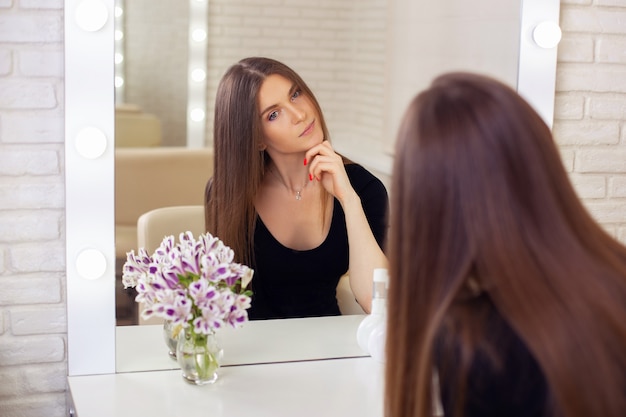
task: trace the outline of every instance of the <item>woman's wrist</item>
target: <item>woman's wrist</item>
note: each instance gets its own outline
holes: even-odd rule
[[[344,211],[345,212],[349,211],[351,207],[355,206],[360,207],[361,207],[361,200],[358,194],[352,189],[341,199],[339,199],[339,201]]]

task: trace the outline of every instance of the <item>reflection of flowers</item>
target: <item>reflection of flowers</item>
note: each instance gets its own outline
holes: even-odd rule
[[[198,236],[197,241],[191,232],[181,233],[177,244],[173,236],[166,237],[151,257],[143,247],[135,255],[134,250],[128,253],[122,276],[124,288],[134,287],[138,294],[135,301],[142,303],[144,307],[141,313],[143,318],[158,317],[171,321],[173,325],[179,324],[186,328],[192,327],[192,333],[206,335],[226,325],[237,328],[248,320],[247,310],[251,302],[251,291],[245,289],[253,275],[253,270],[246,266],[233,262],[234,252],[218,238],[208,233]]]

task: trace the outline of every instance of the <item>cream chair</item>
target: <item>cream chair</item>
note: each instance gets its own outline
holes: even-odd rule
[[[176,206],[157,208],[141,215],[137,222],[137,240],[138,246],[146,249],[151,254],[161,243],[165,236],[173,235],[177,241],[181,232],[191,231],[195,237],[205,232],[204,215],[204,207],[201,205],[190,205],[186,206]]]
[[[190,230],[195,237],[205,232],[204,215],[204,207],[200,205],[192,205],[190,206],[181,206],[165,207],[152,210],[140,216],[137,225],[137,236],[138,246],[145,248],[150,254],[159,246],[165,236],[173,235],[177,240],[180,233]],[[350,287],[348,275],[346,274],[341,278],[337,287],[336,294],[340,310],[343,315],[364,314],[363,310],[356,301]],[[155,324],[162,323],[162,320],[144,320],[139,317],[140,324]]]
[[[205,232],[204,215],[204,206],[200,205],[189,205],[187,206],[176,206],[157,208],[142,214],[137,221],[137,239],[138,247],[144,247],[151,255],[161,243],[164,237],[171,235],[178,241],[180,234],[187,231],[193,232],[194,238]],[[163,320],[159,318],[152,318],[144,321],[140,313],[138,319],[139,324],[162,324]],[[143,307],[139,306],[139,313]]]

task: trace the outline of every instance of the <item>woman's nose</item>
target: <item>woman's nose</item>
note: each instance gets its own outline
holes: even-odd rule
[[[292,106],[292,119],[294,124],[298,123],[306,119],[306,111],[303,109],[296,106]]]

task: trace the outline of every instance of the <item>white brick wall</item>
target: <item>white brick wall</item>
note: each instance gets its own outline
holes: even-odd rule
[[[66,415],[66,330],[64,282],[63,89],[62,0],[0,0],[0,414],[4,417],[53,417]],[[624,0],[563,0],[561,23],[565,37],[560,47],[557,80],[555,135],[561,148],[563,160],[579,193],[592,213],[611,233],[626,243],[626,51],[626,5]],[[210,3],[229,12],[222,25],[213,27],[210,66],[213,75],[219,77],[224,68],[237,59],[262,48],[293,65],[307,80],[319,72],[326,77],[323,83],[312,85],[326,108],[332,109],[346,104],[335,93],[332,78],[336,67],[357,62],[351,85],[357,103],[371,103],[357,107],[348,124],[358,120],[371,121],[373,132],[380,121],[374,111],[381,65],[376,59],[382,46],[374,17],[383,10],[384,1],[319,0],[305,12],[319,18],[319,27],[300,28],[289,19],[304,11],[302,0],[257,0],[257,15],[245,18],[239,15],[244,0],[214,0]],[[254,42],[254,34],[264,30],[276,34],[278,44],[259,45]],[[341,27],[350,18],[355,23],[351,30],[360,32],[360,36],[373,36],[375,40],[355,42],[353,36]],[[316,45],[328,45],[309,55],[303,50]],[[267,11],[278,4],[283,11],[280,16]],[[262,26],[274,18],[276,26]],[[229,38],[234,32],[242,35],[237,39]],[[340,127],[340,119],[331,121]]]
[[[0,415],[4,417],[66,416],[66,338],[64,217],[63,134],[63,0],[0,0]]]
[[[575,188],[594,217],[614,236],[626,243],[626,24],[626,0],[561,0],[561,23],[564,36],[559,47],[556,90],[554,136],[562,151],[563,159]]]
[[[320,103],[333,138],[381,140],[383,133],[383,127],[380,115],[384,113],[384,87],[386,24],[386,0],[321,0],[312,5],[308,0],[258,0],[253,3],[246,0],[211,0],[209,8],[209,24],[207,130],[208,143],[212,143],[212,120],[216,90],[221,77],[228,67],[240,59],[249,56],[268,56],[282,61],[298,72],[315,93]]]
[[[379,116],[383,111],[386,27],[386,0],[337,0],[317,1],[313,7],[309,0],[211,0],[209,4],[209,26],[207,98],[207,142],[212,144],[214,101],[218,83],[227,68],[240,59],[249,56],[267,56],[281,60],[295,69],[313,89],[324,110],[333,137],[348,138],[360,137],[379,140],[383,133],[382,121]],[[153,0],[133,1],[126,4],[126,20],[128,27],[126,39],[126,100],[156,114],[162,120],[164,141],[168,145],[185,145],[185,129],[186,83],[176,84],[172,80],[181,80],[185,75],[187,45],[186,32],[185,7],[172,18],[169,8],[150,6],[150,20],[146,16],[144,4]],[[164,19],[175,20],[177,30],[160,30]],[[174,4],[177,0],[162,1],[158,4]],[[160,68],[158,72],[150,71],[156,67]]]

